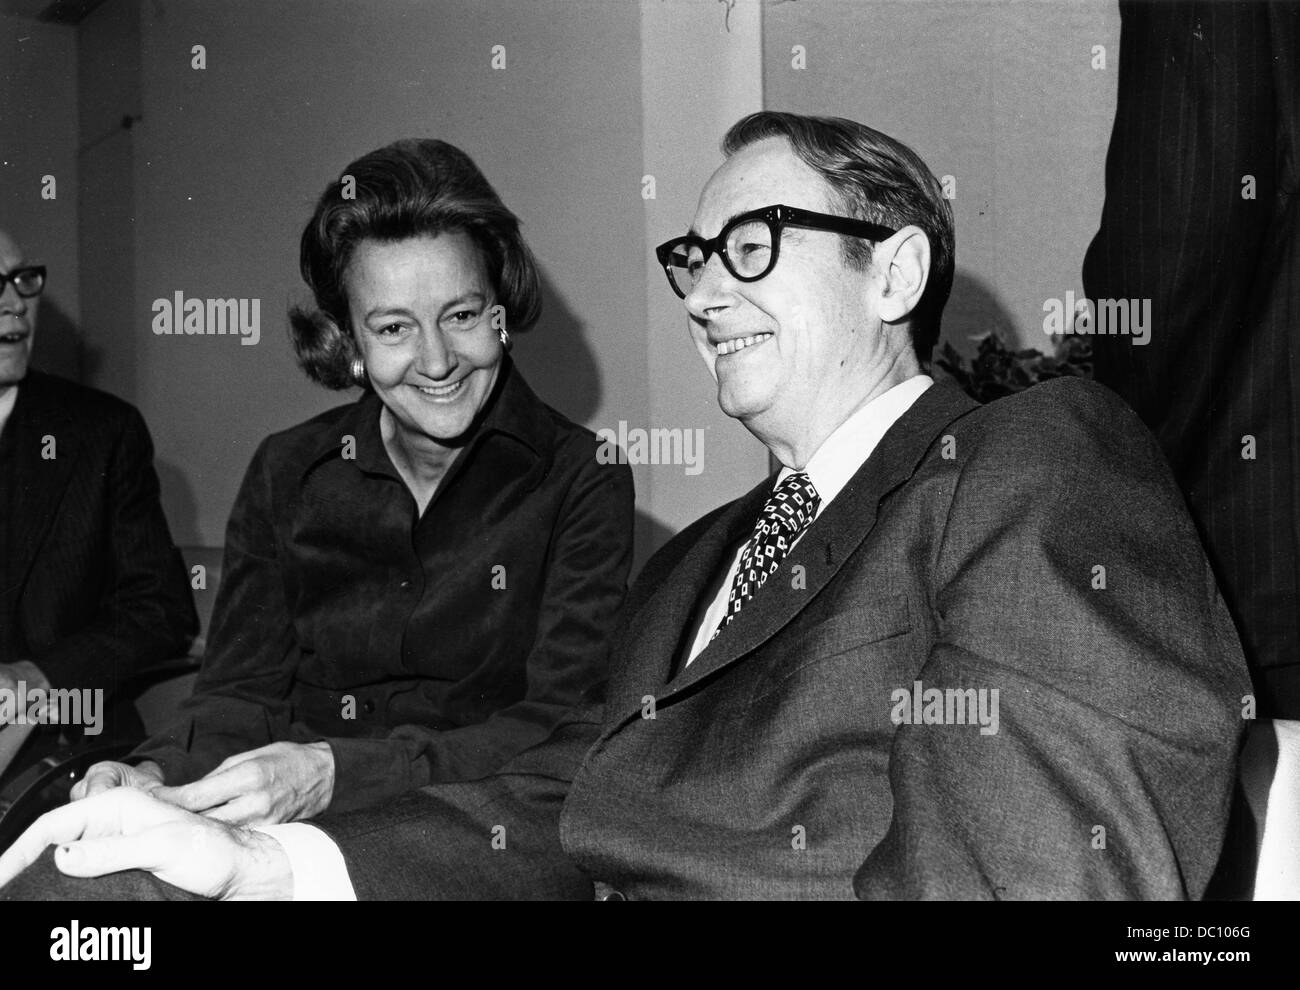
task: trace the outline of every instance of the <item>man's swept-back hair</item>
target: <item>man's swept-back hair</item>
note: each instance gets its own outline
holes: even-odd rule
[[[861,123],[844,118],[807,116],[777,111],[759,111],[740,120],[725,135],[721,148],[728,157],[749,145],[773,136],[787,139],[796,157],[818,172],[831,187],[833,204],[846,215],[898,229],[911,224],[923,230],[930,244],[931,260],[927,286],[908,320],[913,346],[921,362],[926,365],[939,338],[941,314],[952,287],[954,264],[954,227],[952,211],[939,183],[920,157],[904,144]],[[846,236],[842,240],[846,261],[864,270],[871,261],[871,242]]]
[[[436,139],[404,139],[372,151],[345,167],[342,180],[331,183],[322,194],[300,238],[300,273],[314,296],[316,309],[295,308],[290,312],[291,336],[299,364],[309,377],[329,388],[342,389],[354,384],[348,367],[359,352],[352,334],[342,277],[359,243],[369,239],[387,242],[454,232],[466,232],[481,251],[499,303],[504,309],[507,327],[512,333],[530,328],[540,315],[542,294],[535,260],[520,234],[519,223],[469,156],[453,145]]]

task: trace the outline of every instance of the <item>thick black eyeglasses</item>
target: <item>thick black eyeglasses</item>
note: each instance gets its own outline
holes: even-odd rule
[[[0,272],[0,294],[4,293],[6,283],[12,283],[18,295],[23,298],[31,298],[39,294],[44,288],[46,277],[46,268],[42,266],[28,266],[15,269],[8,273]]]
[[[739,215],[726,224],[715,238],[705,238],[692,233],[669,240],[654,250],[677,296],[684,298],[698,283],[710,257],[715,253],[719,254],[727,270],[739,281],[752,282],[762,279],[772,271],[778,261],[782,229],[787,226],[821,230],[878,241],[894,235],[894,229],[858,219],[831,215],[779,205],[773,205]]]

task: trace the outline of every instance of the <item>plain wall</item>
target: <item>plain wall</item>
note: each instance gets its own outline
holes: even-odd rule
[[[969,339],[996,329],[1011,341],[1049,353],[1053,341],[1043,333],[1044,302],[1072,290],[1082,298],[1081,265],[1087,247],[1098,226],[1104,194],[1104,164],[1115,107],[1119,51],[1119,14],[1114,0],[1062,0],[969,2],[819,0],[771,4],[764,9],[764,102],[769,108],[849,117],[868,124],[912,146],[938,176],[954,176],[957,276],[944,321],[944,338],[969,353]],[[1093,69],[1093,45],[1105,48],[1105,69]],[[804,47],[807,68],[793,69],[795,45]]]
[[[36,367],[76,379],[81,377],[80,298],[78,255],[78,115],[75,29],[0,14],[0,226],[20,243],[30,261],[47,265],[47,289],[41,301],[33,359]],[[44,175],[54,177],[54,199],[42,198]]]
[[[78,202],[79,206],[78,260],[81,273],[82,310],[90,316],[84,327],[83,376],[86,382],[137,402],[137,353],[145,339],[136,326],[134,129],[140,118],[140,7],[134,3],[110,2],[98,8],[77,27],[77,67],[80,145]],[[178,488],[173,477],[163,476],[164,493],[173,492]]]
[[[647,306],[642,330],[648,350],[648,422],[639,425],[701,431],[704,469],[693,475],[676,465],[649,466],[638,477],[638,491],[661,524],[660,537],[677,531],[718,505],[744,493],[768,473],[767,449],[718,407],[716,385],[690,338],[685,307],[670,287],[653,253],[653,247],[690,228],[701,189],[721,162],[720,139],[732,122],[762,107],[761,6],[752,2],[728,10],[713,2],[641,0],[642,42],[641,60],[645,173],[655,179],[655,198],[645,200],[646,235],[641,264],[647,290]]]

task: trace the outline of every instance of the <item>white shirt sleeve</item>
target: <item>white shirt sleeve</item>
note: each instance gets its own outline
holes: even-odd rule
[[[323,830],[302,822],[293,822],[255,827],[255,831],[261,832],[277,840],[285,851],[290,862],[293,879],[293,901],[356,901],[357,897],[349,877],[341,851]]]

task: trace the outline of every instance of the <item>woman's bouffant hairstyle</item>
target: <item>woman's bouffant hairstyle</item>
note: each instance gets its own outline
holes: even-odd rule
[[[299,365],[311,379],[333,390],[355,385],[350,364],[361,354],[354,340],[342,278],[357,246],[365,240],[394,241],[461,231],[469,235],[481,251],[510,332],[520,332],[534,325],[541,312],[540,281],[534,257],[521,237],[518,219],[506,206],[472,160],[455,146],[435,139],[405,139],[370,152],[347,166],[340,181],[327,186],[301,236],[300,274],[314,295],[315,309],[295,307],[290,310],[290,334]]]

